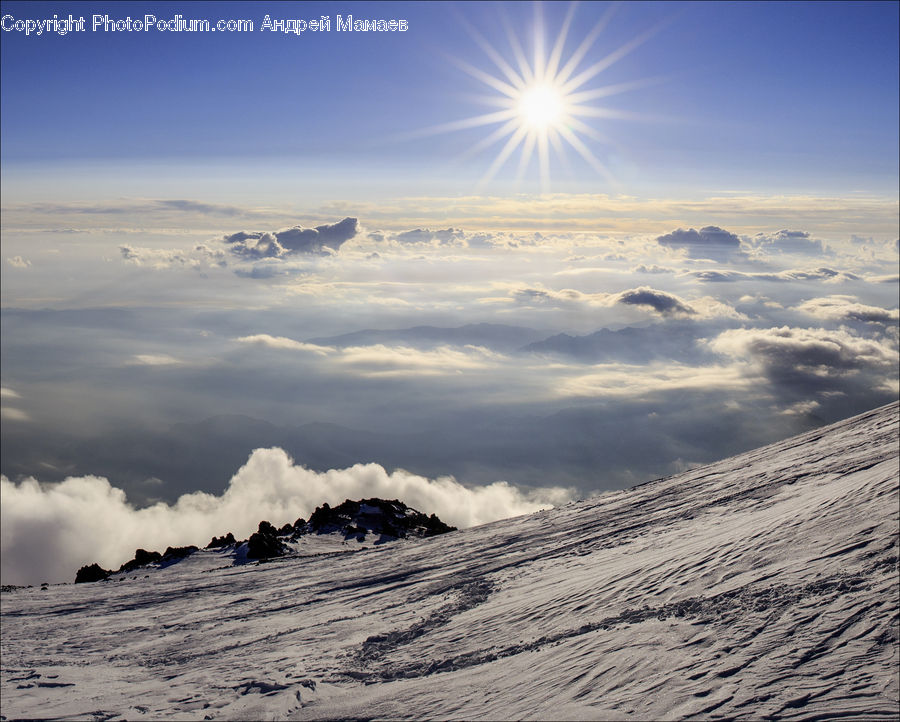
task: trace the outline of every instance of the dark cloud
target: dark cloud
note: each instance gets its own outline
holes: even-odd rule
[[[232,253],[246,259],[278,258],[294,253],[323,253],[326,248],[336,251],[342,244],[355,236],[359,230],[358,219],[348,217],[334,224],[321,225],[314,228],[305,228],[298,226],[275,232],[240,232],[226,236],[223,240],[229,246]]]
[[[676,296],[668,293],[647,287],[640,287],[622,292],[617,298],[616,303],[649,307],[663,315],[695,315],[696,311]]]
[[[279,242],[275,234],[264,232],[257,233],[239,232],[225,237],[224,241],[230,245],[230,251],[235,255],[248,260],[256,260],[266,258],[277,258],[284,255],[287,251]]]
[[[279,232],[275,234],[278,241],[288,252],[298,252],[305,253],[321,251],[325,247],[336,250],[345,242],[351,239],[357,234],[359,226],[356,218],[348,217],[334,224],[317,226],[313,229],[306,229],[299,226]]]
[[[749,359],[757,364],[782,397],[794,399],[825,395],[843,394],[873,406],[886,403],[896,398],[896,370],[899,358],[895,343],[883,338],[869,338],[858,335],[845,328],[834,330],[818,328],[795,328],[784,326],[779,328],[733,329],[724,332],[708,343],[712,350],[731,357]]]
[[[690,257],[697,258],[704,258],[716,260],[725,260],[736,255],[742,255],[740,238],[736,235],[716,226],[708,226],[702,228],[698,231],[692,228],[687,230],[679,229],[658,237],[657,242],[664,246],[677,249],[685,249]]]

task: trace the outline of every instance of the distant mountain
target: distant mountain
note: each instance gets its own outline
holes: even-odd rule
[[[900,596],[900,464],[898,403],[856,417],[671,477],[546,511],[406,544],[360,545],[346,526],[370,515],[366,502],[323,517],[322,530],[335,526],[336,533],[303,534],[297,543],[334,539],[344,552],[277,557],[264,564],[234,565],[229,549],[193,553],[175,564],[118,576],[117,582],[2,590],[0,698],[5,719],[525,719],[691,719],[896,720],[900,702]]]
[[[438,345],[476,345],[503,352],[513,351],[544,337],[545,332],[530,328],[496,324],[481,323],[452,328],[429,326],[418,326],[410,328],[387,330],[363,330],[331,337],[323,337],[308,339],[308,343],[319,345],[336,347],[363,346],[379,344],[394,345],[407,345],[415,347],[432,347]]]
[[[521,348],[523,352],[561,355],[587,363],[618,362],[642,364],[658,360],[676,360],[688,363],[696,363],[713,359],[714,355],[697,342],[709,333],[709,329],[692,322],[680,322],[674,321],[645,327],[627,327],[617,330],[601,329],[588,335],[574,336],[563,333],[528,344]]]

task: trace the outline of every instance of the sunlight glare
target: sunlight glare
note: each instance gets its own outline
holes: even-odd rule
[[[472,26],[468,28],[471,37],[482,49],[499,71],[498,76],[458,59],[453,60],[458,67],[490,88],[495,94],[480,97],[481,102],[500,110],[422,129],[419,134],[442,133],[495,124],[501,125],[471,147],[463,156],[468,157],[498,143],[503,143],[478,185],[482,186],[491,180],[517,150],[519,154],[517,182],[523,178],[532,161],[536,157],[542,191],[549,192],[551,150],[567,168],[566,145],[613,185],[617,183],[605,164],[598,159],[583,139],[609,144],[609,139],[595,127],[581,119],[636,118],[632,114],[588,103],[648,84],[648,80],[622,82],[588,89],[587,84],[649,39],[662,25],[656,26],[625,43],[585,69],[579,70],[592,47],[608,24],[617,6],[611,6],[576,48],[565,58],[565,48],[574,17],[576,3],[571,4],[550,52],[546,52],[541,4],[536,2],[533,29],[533,54],[529,60],[518,38],[509,24],[505,22],[512,59],[508,60]]]
[[[564,119],[565,113],[563,96],[558,88],[548,83],[540,83],[527,88],[521,95],[518,101],[517,112],[521,123],[537,131],[545,131],[551,128],[555,129]]]

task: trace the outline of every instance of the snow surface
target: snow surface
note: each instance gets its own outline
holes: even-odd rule
[[[130,719],[525,718],[672,719],[676,718],[895,719],[900,715],[898,407],[896,403],[850,420],[667,479],[542,512],[412,543],[367,547],[340,545],[328,553],[235,566],[226,552],[207,550],[166,568],[128,575],[121,581],[16,590],[2,594],[2,714],[4,718]]]

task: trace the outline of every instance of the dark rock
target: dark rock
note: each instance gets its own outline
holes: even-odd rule
[[[248,541],[247,557],[251,559],[264,559],[281,556],[288,550],[278,538],[278,531],[269,521],[260,521],[257,532],[251,535]]]
[[[107,579],[112,572],[104,569],[94,562],[93,564],[81,567],[76,574],[75,583],[87,583],[99,581]]]
[[[137,564],[143,566],[160,560],[161,556],[157,551],[147,551],[143,549],[136,549],[133,561]]]
[[[198,547],[191,545],[187,546],[181,547],[167,547],[167,548],[162,557],[162,561],[169,561],[184,558],[197,551],[198,551]]]
[[[309,521],[310,528],[314,531],[318,531],[326,525],[332,517],[331,509],[328,503],[324,503],[321,507],[317,507],[311,515]]]
[[[159,561],[163,558],[159,552],[153,551],[147,551],[143,549],[136,549],[135,556],[131,561],[127,562],[120,567],[119,572],[127,572]]]
[[[332,509],[327,503],[316,509],[310,517],[308,531],[319,534],[341,531],[349,539],[370,533],[390,538],[427,537],[454,531],[455,527],[448,526],[433,514],[428,516],[409,507],[398,500],[385,500],[373,498],[357,501],[347,500]]]
[[[269,536],[277,536],[278,530],[269,522],[264,520],[259,522],[258,529],[258,533],[263,534]]]
[[[425,520],[424,525],[427,531],[423,536],[431,536],[439,534],[447,533],[451,531],[455,531],[456,527],[449,526],[443,522],[433,513]]]
[[[226,535],[219,537],[214,536],[210,542],[205,549],[220,548],[236,544],[236,541],[233,533],[229,532]]]

